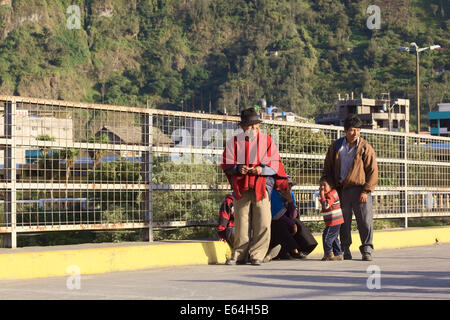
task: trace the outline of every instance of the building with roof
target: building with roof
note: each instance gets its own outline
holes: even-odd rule
[[[98,137],[104,134],[108,137],[108,143],[117,144],[137,145],[142,144],[142,128],[134,126],[115,126],[105,125],[95,133],[95,136]],[[159,146],[171,146],[173,143],[173,141],[157,127],[152,127],[152,136],[153,144]]]
[[[343,126],[344,121],[349,114],[357,114],[363,123],[363,128],[376,130],[391,131],[400,131],[409,132],[409,127],[410,115],[409,117],[410,104],[409,99],[398,99],[392,100],[389,96],[381,99],[373,99],[365,98],[361,95],[360,99],[354,99],[353,94],[350,98],[347,94],[345,99],[339,93],[337,109],[333,112],[324,116],[316,120],[316,123],[322,124],[337,125]]]
[[[274,106],[269,106],[261,109],[263,109],[263,111],[260,115],[261,119],[264,120],[274,120],[292,122],[298,121],[303,122],[308,122],[309,120],[310,119],[299,116],[293,112],[289,111],[280,111],[278,107]]]
[[[17,110],[15,131],[16,143],[18,145],[15,150],[15,158],[17,165],[29,163],[32,158],[37,159],[40,151],[36,149],[37,141],[51,141],[61,143],[73,143],[73,120],[69,118],[59,118],[47,116],[41,116],[29,114],[28,110]],[[4,116],[0,116],[0,132],[4,132],[5,128],[5,123]],[[0,150],[0,163],[4,165],[4,150]]]
[[[428,117],[430,129],[430,134],[432,135],[450,137],[450,103],[438,103],[438,111],[434,112],[429,112]]]

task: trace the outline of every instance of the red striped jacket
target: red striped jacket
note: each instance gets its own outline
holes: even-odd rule
[[[234,199],[232,194],[227,194],[220,208],[219,215],[219,223],[217,231],[219,235],[220,238],[226,240],[226,229],[234,227],[234,218],[233,201]]]
[[[321,196],[319,200],[322,206],[322,213],[326,226],[332,226],[339,225],[344,223],[344,221],[342,213],[338,194],[336,190],[332,189],[330,192],[326,193],[324,199]]]
[[[288,190],[288,184],[287,176],[277,147],[269,135],[259,132],[254,140],[247,140],[243,132],[228,140],[222,156],[222,162],[221,167],[233,189],[234,197],[239,201],[242,197],[242,192],[249,190],[254,190],[256,195],[256,201],[258,202],[265,198],[267,193],[266,186],[267,176],[261,175],[257,176],[243,175],[237,172],[230,174],[229,170],[236,170],[239,165],[246,165],[251,168],[258,166],[267,166],[273,169],[276,174],[275,184],[273,188],[276,190]]]

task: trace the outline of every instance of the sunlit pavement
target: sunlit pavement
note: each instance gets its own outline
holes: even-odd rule
[[[41,279],[0,281],[0,299],[177,299],[191,299],[195,300],[222,299],[347,299],[450,299],[450,244],[374,251],[373,261],[362,261],[360,254],[354,252],[352,261],[322,262],[317,255],[306,260],[284,261],[276,260],[260,266],[244,265],[231,266],[221,265],[212,265],[168,267],[126,272],[117,272],[94,275],[76,275]]]

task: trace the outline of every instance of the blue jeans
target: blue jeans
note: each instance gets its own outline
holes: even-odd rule
[[[341,225],[338,225],[334,226],[328,226],[324,229],[322,237],[323,239],[324,254],[327,255],[333,252],[335,256],[343,253],[341,247],[338,237],[340,230]]]

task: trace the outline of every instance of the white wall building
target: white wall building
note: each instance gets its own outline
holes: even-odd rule
[[[28,110],[17,110],[15,133],[17,147],[15,157],[17,164],[26,164],[27,150],[40,150],[36,146],[38,140],[43,140],[44,136],[50,137],[54,142],[65,144],[64,143],[73,143],[73,119],[59,118],[46,116],[42,117],[28,114]],[[5,123],[4,114],[0,118],[0,136],[5,136]],[[4,150],[0,150],[0,165],[4,165]]]

